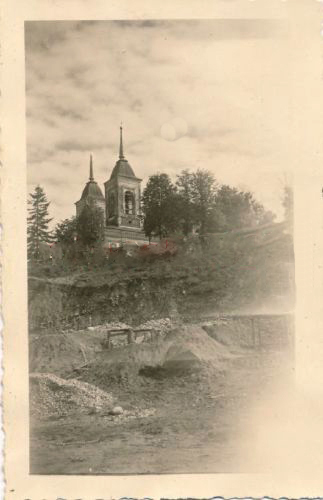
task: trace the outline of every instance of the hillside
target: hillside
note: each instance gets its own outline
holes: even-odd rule
[[[66,268],[65,264],[43,265],[29,271],[29,318],[31,330],[36,330],[41,326],[71,326],[79,328],[104,322],[122,320],[136,325],[148,319],[179,315],[185,318],[207,315],[219,311],[287,311],[293,308],[294,294],[294,261],[292,237],[285,223],[281,223],[226,233],[208,234],[202,242],[198,237],[161,243],[155,251],[118,252],[99,264],[90,261],[87,265]]]

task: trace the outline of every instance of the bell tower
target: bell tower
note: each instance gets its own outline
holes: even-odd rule
[[[109,180],[105,182],[106,220],[107,227],[141,231],[140,207],[141,191],[141,179],[137,178],[132,168],[124,156],[123,143],[123,129],[120,125],[119,157],[113,169]]]

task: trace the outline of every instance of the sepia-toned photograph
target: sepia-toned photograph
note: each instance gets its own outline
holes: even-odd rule
[[[29,474],[50,475],[245,473],[267,472],[244,458],[250,444],[252,415],[278,384],[293,386],[295,281],[293,231],[293,178],[286,163],[290,114],[288,103],[290,62],[283,49],[286,30],[283,21],[263,19],[106,20],[102,21],[28,21],[24,22],[26,89],[28,320],[29,366]]]

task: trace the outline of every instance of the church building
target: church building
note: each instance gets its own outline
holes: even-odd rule
[[[75,203],[76,207],[76,215],[78,216],[87,204],[94,204],[103,210],[105,223],[105,242],[113,245],[118,244],[131,244],[140,245],[144,243],[148,243],[148,238],[146,237],[142,228],[142,220],[140,211],[141,189],[141,184],[142,180],[137,177],[124,155],[123,144],[122,125],[120,131],[119,157],[111,173],[110,177],[104,184],[105,197],[94,178],[92,154],[90,157],[90,174],[89,179],[82,193],[80,200]]]

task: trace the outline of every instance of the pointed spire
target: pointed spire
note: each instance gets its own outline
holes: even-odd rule
[[[123,127],[122,129],[122,124],[121,122],[120,129],[120,139],[119,154],[119,158],[120,160],[124,160],[125,158],[123,152],[123,142],[122,133]]]
[[[90,181],[94,181],[93,169],[93,165],[92,154],[90,156],[90,172],[89,179]]]

